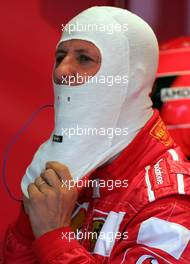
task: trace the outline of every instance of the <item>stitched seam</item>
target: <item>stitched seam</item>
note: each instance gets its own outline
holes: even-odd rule
[[[176,200],[175,203],[174,203],[170,214],[167,219],[168,222],[173,213],[175,208],[176,208]]]

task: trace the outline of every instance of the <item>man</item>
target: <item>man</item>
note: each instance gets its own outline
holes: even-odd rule
[[[69,22],[58,45],[55,67],[53,73],[55,96],[55,128],[49,140],[39,148],[22,181],[22,188],[24,195],[24,206],[16,223],[8,228],[4,245],[4,255],[5,263],[127,263],[188,263],[190,259],[189,249],[190,229],[189,219],[190,215],[189,205],[190,181],[189,182],[190,167],[181,151],[173,141],[157,111],[153,111],[149,96],[156,73],[158,56],[158,45],[154,34],[149,26],[140,18],[126,10],[109,7],[93,7],[83,12]],[[82,129],[82,135],[71,135],[71,129],[77,125]],[[97,133],[89,135],[84,132],[86,128],[93,128]],[[71,24],[79,28],[70,32]],[[109,85],[110,75],[114,83]],[[115,133],[107,135],[111,128]],[[82,80],[76,79],[79,74]],[[83,80],[87,76],[89,81]],[[87,25],[91,25],[89,31]]]

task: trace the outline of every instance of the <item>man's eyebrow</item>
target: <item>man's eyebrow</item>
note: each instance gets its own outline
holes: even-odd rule
[[[75,52],[75,53],[79,54],[83,53],[87,53],[85,54],[91,57],[95,57],[93,58],[97,57],[97,54],[96,54],[89,49],[81,48],[80,49],[76,49]]]
[[[80,53],[85,52],[89,52],[89,50],[87,49],[79,49],[75,50],[75,52]]]
[[[56,49],[56,54],[59,53],[66,53],[67,51],[62,49],[58,49],[57,51]]]
[[[90,52],[88,51],[90,50],[86,49],[80,48],[82,49],[78,49],[74,50],[75,52],[79,53],[86,52]],[[61,48],[57,48],[59,49],[55,52],[58,53],[65,53],[68,51],[66,50]]]
[[[88,50],[90,49],[80,48],[73,51],[78,54],[83,53],[87,53],[92,56],[94,56],[96,55],[92,53]],[[58,48],[55,54],[57,55],[58,54],[65,54],[69,51],[66,49],[62,48]]]

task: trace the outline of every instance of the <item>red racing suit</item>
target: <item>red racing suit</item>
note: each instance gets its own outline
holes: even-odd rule
[[[72,223],[71,227],[60,228],[47,233],[36,239],[34,238],[28,217],[22,210],[16,222],[8,228],[3,245],[3,253],[4,263],[11,264],[35,264],[39,263],[46,264],[77,264],[81,263],[86,264],[110,263],[115,264],[143,264],[190,263],[190,164],[185,158],[168,133],[156,110],[152,117],[131,143],[122,152],[114,161],[97,169],[87,178],[82,179],[78,188],[80,192],[72,217]]]

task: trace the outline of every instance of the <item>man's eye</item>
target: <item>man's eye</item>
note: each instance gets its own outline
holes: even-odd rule
[[[86,62],[93,61],[93,59],[88,56],[84,55],[80,55],[79,57],[79,61],[82,62]]]
[[[62,59],[63,61],[64,56],[62,55],[56,57],[56,62],[57,64],[61,63]]]

